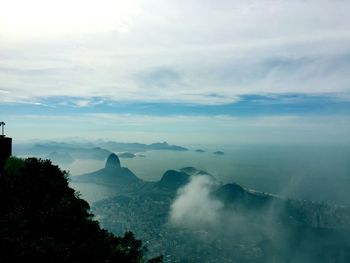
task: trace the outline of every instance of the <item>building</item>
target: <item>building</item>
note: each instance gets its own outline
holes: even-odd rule
[[[0,126],[2,126],[2,133],[0,136],[0,173],[2,173],[7,159],[12,155],[12,138],[6,137],[4,133],[4,127],[5,123],[4,122],[0,122]]]

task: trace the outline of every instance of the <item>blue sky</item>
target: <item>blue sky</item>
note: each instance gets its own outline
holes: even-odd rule
[[[15,115],[23,115],[27,114],[36,115],[59,115],[63,114],[74,115],[94,113],[123,114],[149,115],[160,116],[208,116],[225,115],[237,117],[251,117],[271,115],[273,116],[294,115],[312,116],[319,115],[350,114],[350,101],[339,96],[292,94],[286,94],[284,95],[248,95],[237,98],[235,102],[231,103],[211,105],[186,103],[138,102],[116,102],[107,98],[93,97],[86,98],[76,97],[56,97],[42,98],[37,103],[5,103],[0,105],[2,114]]]
[[[0,119],[6,122],[8,133],[20,140],[39,138],[60,138],[78,136],[91,139],[108,138],[123,141],[153,141],[166,140],[178,143],[237,143],[241,142],[268,143],[349,143],[350,117],[350,3],[346,1],[311,0],[307,1],[226,1],[200,0],[176,1],[142,0],[120,1],[105,0],[75,1],[14,0],[2,3],[0,15]]]

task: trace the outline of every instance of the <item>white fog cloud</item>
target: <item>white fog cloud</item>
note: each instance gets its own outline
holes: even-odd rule
[[[197,226],[210,225],[216,224],[220,213],[219,212],[223,205],[221,202],[210,197],[210,193],[214,184],[211,178],[207,176],[192,176],[189,183],[182,188],[178,190],[178,195],[175,200],[171,205],[170,218],[170,222],[175,225],[195,227]]]

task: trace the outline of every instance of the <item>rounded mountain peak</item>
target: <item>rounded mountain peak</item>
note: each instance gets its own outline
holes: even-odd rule
[[[105,168],[120,168],[120,161],[117,155],[113,153],[112,154],[111,153],[107,159],[106,163]]]

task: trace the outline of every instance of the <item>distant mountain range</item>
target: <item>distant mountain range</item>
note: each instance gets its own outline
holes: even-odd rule
[[[139,152],[143,152],[151,150],[161,150],[180,151],[188,151],[188,149],[184,147],[175,145],[170,145],[166,142],[158,143],[160,142],[150,144],[134,143],[124,143],[109,141],[99,141],[97,144],[101,147],[111,150],[115,152],[121,152],[121,151],[133,153]]]
[[[112,152],[108,150],[95,145],[91,143],[76,143],[54,142],[43,142],[45,141],[32,144],[15,144],[13,149],[14,153],[18,156],[33,156],[52,160],[53,162],[61,164],[68,164],[72,162],[76,159],[83,159],[104,160]]]
[[[14,154],[18,156],[33,156],[52,160],[55,163],[66,165],[71,163],[76,159],[83,159],[104,160],[112,153],[116,153],[120,152],[120,158],[134,158],[136,152],[143,152],[153,150],[184,151],[189,150],[185,147],[174,145],[170,145],[166,142],[160,143],[145,144],[139,143],[122,143],[110,141],[104,141],[100,140],[95,142],[79,141],[58,142],[54,141],[42,141],[33,143],[21,144],[15,144],[13,148]]]

